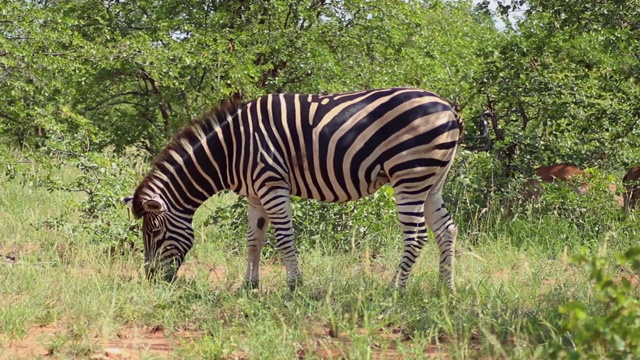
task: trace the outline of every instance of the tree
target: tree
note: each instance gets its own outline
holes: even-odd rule
[[[638,149],[640,130],[637,125],[640,114],[640,106],[636,100],[640,94],[637,78],[640,63],[638,55],[638,7],[630,2],[588,2],[543,0],[528,2],[529,7],[524,18],[515,29],[506,29],[504,41],[484,52],[485,70],[478,79],[478,93],[485,98],[486,106],[495,113],[493,128],[496,139],[494,153],[503,161],[504,175],[530,171],[530,167],[557,162],[573,162],[584,167],[630,162],[634,155],[633,148]]]
[[[481,64],[475,53],[493,39],[497,33],[489,17],[472,13],[470,4],[439,1],[413,1],[382,3],[358,0],[348,2],[319,0],[223,1],[204,0],[186,3],[173,0],[104,1],[37,1],[15,0],[0,9],[0,110],[0,136],[31,146],[52,140],[81,142],[83,150],[98,150],[111,145],[120,150],[133,145],[154,154],[179,127],[222,99],[240,93],[248,100],[271,92],[330,92],[392,86],[415,86],[428,88],[446,97],[467,101],[473,89],[472,76]]]

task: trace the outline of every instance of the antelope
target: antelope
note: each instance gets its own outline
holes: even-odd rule
[[[561,181],[565,182],[576,176],[582,175],[586,178],[590,178],[590,174],[586,173],[582,170],[575,166],[570,164],[554,164],[538,168],[535,173],[539,179],[533,178],[527,179],[524,185],[525,189],[525,198],[528,200],[539,197],[541,193],[541,182],[556,183],[557,181]],[[587,182],[585,181],[579,186],[570,185],[578,195],[586,195],[589,191]]]
[[[626,174],[623,178],[623,184],[625,185],[624,206],[625,210],[629,211],[635,209],[637,204],[638,199],[640,199],[640,166],[630,167]]]

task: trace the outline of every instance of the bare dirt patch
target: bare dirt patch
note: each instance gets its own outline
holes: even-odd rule
[[[143,328],[127,327],[118,331],[115,337],[105,339],[97,337],[87,341],[96,350],[91,354],[80,356],[81,358],[102,359],[127,359],[134,360],[151,357],[163,359],[171,357],[174,349],[183,339],[194,339],[201,335],[195,332],[181,331],[176,332],[172,338],[165,336],[163,330],[158,327],[147,327]],[[54,359],[61,358],[66,358],[64,345],[58,349],[53,345],[55,339],[68,333],[66,329],[58,325],[35,326],[28,330],[25,336],[17,340],[10,340],[5,336],[0,336],[0,360],[17,359],[50,358]]]
[[[233,283],[237,283],[244,279],[244,272],[241,273],[239,278],[227,279],[228,271],[225,267],[220,265],[212,266],[205,264],[192,261],[181,266],[178,272],[178,278],[182,278],[186,280],[193,280],[196,276],[199,270],[207,269],[208,275],[208,279],[212,287],[221,287],[228,282]],[[259,271],[261,281],[271,276],[275,273],[285,274],[284,265],[266,264],[262,262]]]
[[[163,335],[162,328],[125,328],[118,331],[116,337],[108,340],[103,343],[103,357],[108,358],[115,357],[111,355],[119,352],[111,350],[120,350],[120,358],[134,359],[138,359],[142,357],[151,355],[155,357],[164,358],[169,357],[173,350],[174,342]]]
[[[0,360],[11,359],[29,359],[38,357],[49,356],[50,352],[44,344],[50,342],[60,330],[56,325],[48,325],[46,326],[39,326],[31,328],[23,338],[19,340],[11,340],[7,337],[3,335],[0,335]]]
[[[319,357],[323,359],[347,359],[350,357],[349,348],[352,342],[348,334],[344,333],[336,334],[330,327],[318,325],[311,327],[308,331],[308,340],[305,344],[301,344],[302,348],[298,352],[299,359],[306,359],[311,357],[311,353],[313,358]],[[370,354],[370,359],[403,359],[404,357],[401,351],[398,350],[398,346],[401,342],[405,348],[411,348],[415,347],[410,337],[405,334],[401,328],[382,328],[377,330],[371,335]],[[446,358],[446,354],[435,345],[429,345],[422,350],[414,349],[423,354],[424,358]],[[366,336],[367,330],[359,328],[358,333]]]
[[[632,288],[638,289],[640,286],[640,274],[638,274],[632,271],[624,269],[620,269],[616,275],[614,279],[616,283],[620,284],[623,279],[625,279],[628,281]]]
[[[139,360],[144,358],[167,359],[173,356],[174,349],[184,340],[192,340],[202,335],[196,332],[178,331],[170,338],[164,335],[163,329],[159,327],[149,327],[141,328],[127,327],[118,331],[116,336],[108,339],[94,338],[89,341],[96,350],[89,354],[84,354],[78,358],[87,358],[96,360],[117,359]],[[67,357],[63,348],[54,351],[51,344],[59,336],[66,333],[65,329],[57,325],[48,325],[32,327],[22,339],[10,341],[0,336],[0,360],[19,359],[48,358],[55,359]],[[352,341],[347,333],[335,334],[326,326],[313,326],[308,331],[308,341],[299,345],[298,358],[303,359],[317,358],[326,359],[346,359],[350,356],[349,348]],[[371,359],[404,359],[402,352],[398,351],[398,344],[402,342],[404,346],[412,347],[411,338],[406,336],[401,329],[378,329],[372,337],[371,350]],[[425,358],[447,358],[436,345],[429,345],[421,351]],[[239,349],[230,355],[230,359],[247,359],[246,354]],[[365,334],[365,330],[361,329],[360,333]]]
[[[16,263],[20,257],[26,254],[34,253],[40,250],[42,248],[38,245],[34,244],[21,244],[2,248],[0,248],[0,265],[7,264],[12,265]]]

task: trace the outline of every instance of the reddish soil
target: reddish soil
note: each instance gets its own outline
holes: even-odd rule
[[[184,332],[175,334],[175,340],[165,337],[162,330],[157,328],[124,328],[119,331],[114,338],[108,339],[93,338],[89,343],[97,350],[90,354],[77,355],[81,358],[102,359],[126,359],[135,360],[152,356],[154,358],[169,358],[176,343],[183,338],[193,338],[195,334]],[[0,335],[0,345],[3,349],[0,353],[0,360],[17,359],[32,359],[37,357],[46,358],[68,358],[64,353],[64,345],[61,349],[62,353],[58,355],[53,344],[58,335],[67,333],[65,329],[58,325],[33,326],[21,340],[9,340]]]
[[[184,331],[175,333],[173,338],[166,338],[161,328],[123,328],[111,339],[93,338],[90,343],[95,351],[78,355],[77,358],[88,358],[96,360],[113,359],[119,359],[138,360],[144,358],[164,359],[172,357],[175,346],[184,341],[188,341],[198,337],[199,333]],[[19,359],[47,358],[56,359],[69,358],[69,354],[65,354],[63,347],[59,353],[53,349],[52,345],[57,335],[65,333],[65,329],[55,325],[32,327],[21,340],[10,340],[0,336],[0,345],[3,349],[0,353],[0,360]],[[335,334],[327,326],[315,326],[310,329],[307,343],[298,345],[298,358],[348,359],[351,341],[346,334]],[[402,355],[397,349],[399,343],[403,343],[405,347],[412,347],[411,340],[399,329],[377,329],[375,336],[377,341],[371,344],[371,359],[403,359]],[[447,357],[433,345],[421,350],[426,358],[438,358]],[[230,355],[230,359],[247,359],[246,353],[239,351],[235,351]]]
[[[298,351],[298,355],[299,359],[307,359],[307,353],[313,352],[314,357],[320,356],[323,359],[348,359],[349,355],[349,347],[351,342],[347,334],[335,334],[329,327],[317,326],[311,329],[308,334],[309,338],[309,343],[305,344],[303,348]],[[371,359],[403,359],[402,354],[397,349],[398,343],[402,343],[406,347],[412,348],[411,342],[411,338],[406,336],[399,327],[392,329],[378,329],[375,334],[377,341],[371,344]],[[425,358],[447,358],[443,352],[439,351],[436,345],[431,345],[421,351]],[[362,334],[366,334],[365,329],[358,331]]]
[[[0,336],[0,344],[3,348],[0,354],[0,360],[19,358],[17,359],[25,359],[34,358],[38,356],[48,356],[49,352],[41,343],[45,343],[51,341],[59,330],[56,326],[50,325],[46,326],[34,327],[29,330],[24,338],[20,340],[9,340],[4,336]]]
[[[624,278],[626,278],[629,282],[632,288],[636,288],[640,287],[640,274],[635,273],[629,270],[626,270],[620,269],[617,274],[615,278],[615,282],[619,284],[622,280]]]

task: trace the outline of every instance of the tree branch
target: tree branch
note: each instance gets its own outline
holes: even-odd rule
[[[154,94],[161,98],[158,104],[162,117],[165,122],[165,132],[168,131],[168,122],[170,115],[170,110],[167,104],[162,97],[162,94],[158,83],[155,79],[150,76],[150,74],[143,69],[139,69],[138,72],[142,79],[149,82],[152,87]]]
[[[505,140],[505,136],[504,132],[499,126],[499,124],[497,116],[490,96],[488,92],[486,93],[487,103],[487,110],[493,115],[491,116],[490,117],[493,130],[496,135],[496,140],[500,141],[504,141]]]
[[[130,105],[134,107],[145,109],[147,109],[147,107],[143,104],[131,101],[121,100],[123,101],[118,101],[107,103],[102,106],[96,108],[91,111],[94,111],[99,110],[103,108],[109,107],[117,105]]]
[[[527,114],[526,110],[522,101],[520,99],[518,102],[518,110],[522,119],[522,129],[523,131],[526,130],[528,124],[530,119],[529,118]]]
[[[137,91],[130,91],[128,92],[120,93],[106,98],[101,101],[99,101],[96,105],[89,108],[85,108],[84,111],[87,112],[93,111],[109,105],[111,104],[104,104],[111,101],[119,97],[131,95],[143,95],[141,92]]]

